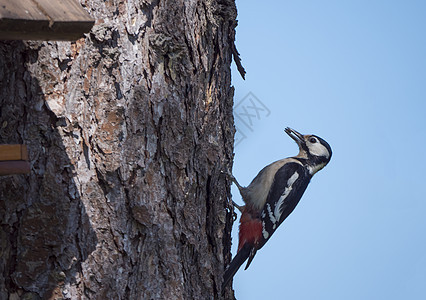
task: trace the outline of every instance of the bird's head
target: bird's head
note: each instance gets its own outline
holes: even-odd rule
[[[285,132],[294,140],[295,140],[299,147],[299,154],[295,157],[306,159],[306,162],[310,168],[310,171],[312,175],[323,168],[330,160],[332,155],[332,151],[330,145],[326,141],[319,137],[315,135],[303,135],[293,129],[286,127]]]

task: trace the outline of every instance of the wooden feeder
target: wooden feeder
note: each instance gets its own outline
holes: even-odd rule
[[[6,175],[19,174],[26,174],[30,172],[30,164],[28,161],[28,154],[26,145],[22,145],[16,144],[18,145],[0,145],[0,176]]]
[[[0,0],[0,40],[52,40],[73,41],[82,37],[84,33],[89,32],[94,24],[94,20],[90,16],[80,5],[76,0]],[[28,161],[28,154],[26,145],[0,145],[0,175],[25,174],[30,173],[30,164]]]
[[[81,38],[83,34],[89,32],[94,24],[94,20],[90,16],[81,6],[76,0],[0,0],[0,40],[67,40],[72,41]]]

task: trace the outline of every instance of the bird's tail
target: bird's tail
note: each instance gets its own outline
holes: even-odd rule
[[[222,286],[222,294],[223,294],[226,287],[232,279],[233,277],[240,267],[247,259],[249,257],[252,250],[253,246],[247,243],[238,251],[238,252],[232,260],[230,264],[226,270],[225,271],[224,276],[224,280]]]

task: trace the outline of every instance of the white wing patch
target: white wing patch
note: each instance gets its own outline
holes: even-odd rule
[[[269,165],[263,169],[259,173],[253,180],[247,188],[247,198],[244,202],[250,203],[256,208],[260,210],[264,208],[267,198],[270,189],[273,183],[276,172],[283,166],[288,163],[296,163],[303,166],[303,165],[299,160],[292,158],[287,158],[275,162]]]
[[[274,230],[276,226],[276,222],[278,221],[275,217],[273,212],[272,214],[272,210],[271,207],[269,203],[267,203],[267,207],[268,213],[270,219],[273,224],[273,228]]]
[[[268,239],[269,235],[269,234],[266,230],[265,224],[263,220],[262,223],[262,228],[263,226],[262,233],[265,240]]]
[[[292,186],[294,183],[299,177],[299,176],[298,172],[295,172],[289,179],[287,182],[287,186],[277,202],[276,207],[275,205],[274,213],[272,214],[270,206],[268,206],[268,211],[270,219],[273,224],[273,229],[275,229],[276,225],[276,224],[280,219],[282,212],[282,206],[284,202],[284,201],[288,196],[292,190]]]

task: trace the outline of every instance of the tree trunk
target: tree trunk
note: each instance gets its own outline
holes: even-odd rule
[[[0,177],[0,299],[219,299],[224,267],[230,258],[229,234],[233,215],[225,209],[230,193],[229,186],[221,172],[232,166],[234,129],[232,116],[233,94],[230,69],[236,20],[236,8],[233,0],[165,1],[81,0],[82,4],[97,21],[90,34],[75,42],[27,42],[17,41],[0,43],[0,143],[19,143],[28,145],[31,167],[31,174]]]

